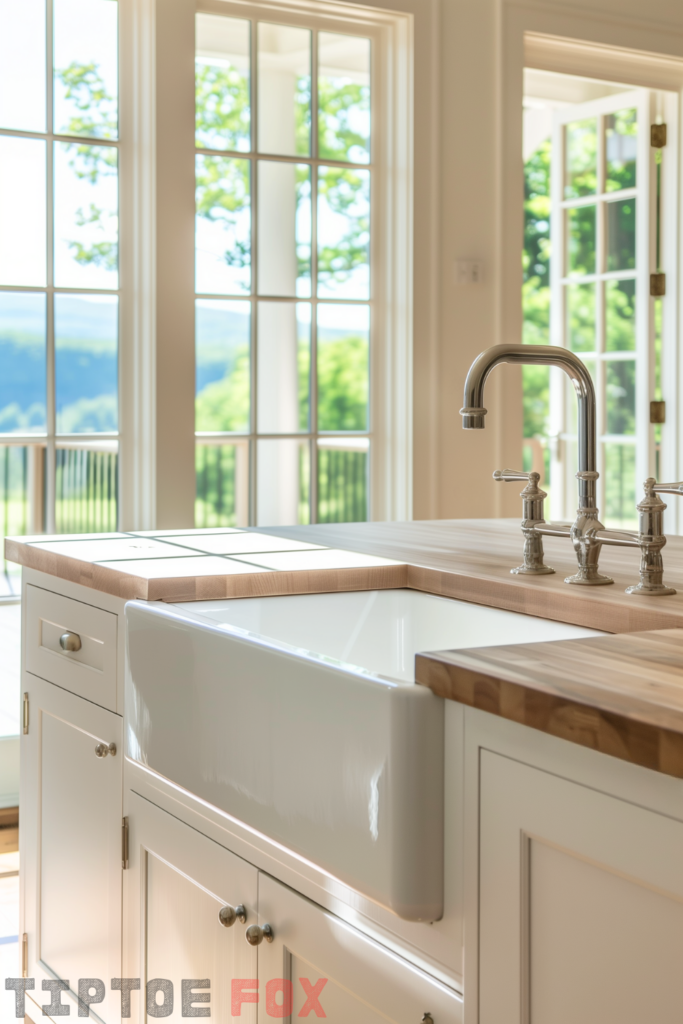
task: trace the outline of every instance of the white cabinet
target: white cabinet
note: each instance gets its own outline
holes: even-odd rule
[[[101,978],[107,987],[105,1001],[96,1008],[99,1015],[107,1023],[121,1019],[116,1005],[109,996],[109,979],[121,975],[122,792],[122,721],[119,716],[38,677],[22,673],[22,692],[28,695],[28,732],[21,736],[21,801],[20,834],[22,905],[22,931],[26,933],[28,945],[28,976],[35,978],[35,1001],[49,1003],[49,995],[41,993],[41,981],[52,977],[68,981],[75,992],[80,978]],[[97,756],[96,747],[115,744],[117,753]],[[76,1015],[76,1005],[71,1004],[71,1016]]]
[[[274,1016],[285,1016],[290,1006],[285,1004],[291,992],[291,1019],[310,1015],[311,1020],[324,1015],[333,1024],[378,1024],[389,1021],[399,1024],[415,1024],[432,1019],[435,1024],[458,1024],[462,1019],[462,1001],[456,993],[349,925],[265,874],[259,874],[259,925],[270,924],[274,934],[271,942],[263,941],[259,946],[259,1024],[264,1024]]]
[[[174,1010],[165,1019],[179,1022],[183,1017],[183,981],[195,980],[210,984],[195,988],[194,1010],[210,1009],[213,1020],[230,1021],[233,979],[253,980],[257,975],[257,950],[245,941],[245,929],[257,920],[258,870],[210,839],[135,794],[129,792],[126,807],[129,824],[129,869],[126,873],[127,911],[125,970],[128,977],[140,979],[140,992],[131,995],[132,1019],[143,1022],[147,997],[161,1006],[172,998]],[[238,909],[243,906],[247,922],[236,920],[228,927],[222,925],[218,915],[223,908]],[[256,1005],[244,1004],[241,1015],[246,1024],[256,1024]],[[210,997],[209,1005],[201,1001],[201,995]]]
[[[127,973],[142,980],[140,993],[133,997],[133,1019],[142,1021],[147,982],[157,978],[173,984],[173,1011],[167,1019],[181,1021],[182,979],[209,981],[211,1017],[225,1021],[237,1016],[252,1024],[262,1024],[274,1018],[296,1019],[300,1013],[315,1019],[323,1013],[332,1024],[377,1024],[388,1021],[398,1024],[418,1024],[430,1013],[435,1024],[459,1024],[463,1004],[456,993],[371,939],[133,792],[127,794],[130,870],[126,873],[128,950]],[[244,905],[247,920],[222,928],[218,917],[221,907]],[[271,925],[274,939],[252,947],[246,940],[247,927]],[[196,994],[205,994],[207,989],[195,988]],[[155,997],[160,1007],[166,996]],[[198,1001],[193,1008],[209,1008]]]
[[[646,1020],[669,1024],[680,1021],[683,992],[683,821],[616,797],[483,748],[480,752],[479,943],[479,1024],[526,1024],[529,1020],[555,1024],[639,1024]]]

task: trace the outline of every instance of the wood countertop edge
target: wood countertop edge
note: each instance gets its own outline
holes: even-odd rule
[[[683,711],[651,703],[630,693],[588,683],[583,686],[572,681],[559,689],[556,684],[528,678],[510,668],[492,667],[487,671],[468,651],[452,651],[416,655],[416,682],[429,688],[437,695],[634,764],[683,779]],[[548,644],[572,643],[559,641]]]

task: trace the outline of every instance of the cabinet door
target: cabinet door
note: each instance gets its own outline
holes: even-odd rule
[[[154,985],[160,994],[152,997],[159,1007],[170,1008],[169,998],[172,991],[173,1008],[171,1014],[159,1014],[174,1022],[189,1016],[209,1016],[216,1021],[230,1021],[233,980],[244,979],[247,988],[257,975],[257,950],[245,941],[246,928],[257,921],[257,869],[208,838],[136,794],[127,793],[126,808],[129,825],[129,869],[126,873],[128,917],[125,935],[129,938],[126,968],[129,976],[141,978],[140,992],[132,995],[133,1019],[143,1021],[148,982],[161,979],[173,987]],[[218,915],[223,908],[236,909],[243,905],[247,920],[223,925]],[[194,989],[197,998],[183,1009],[183,982],[192,979],[208,983]],[[246,1024],[256,1024],[256,1005],[244,1004],[241,1015]]]
[[[666,1024],[680,1022],[683,988],[683,823],[482,749],[480,785],[480,905],[479,1022],[485,1024],[542,1022],[553,1024],[643,1024],[643,1020]]]
[[[49,995],[41,992],[42,979],[53,978],[68,980],[71,992],[77,992],[79,978],[98,978],[105,983],[107,995],[93,1010],[107,1023],[120,1019],[117,1003],[110,1000],[109,980],[121,972],[121,934],[122,718],[37,677],[23,673],[23,692],[29,695],[28,733],[21,736],[20,806],[21,902],[22,929],[28,936],[28,975],[36,979],[34,997],[38,1003],[49,1003]],[[95,752],[97,744],[116,744],[116,753],[98,757]],[[68,1004],[71,998],[65,992],[61,1000]],[[70,1016],[77,1015],[72,1003]]]
[[[459,995],[351,926],[264,874],[259,875],[259,923],[272,925],[273,942],[262,941],[259,947],[259,1024],[265,1024],[274,1017],[288,1017],[289,1007],[283,1003],[289,982],[292,987],[291,1021],[301,1015],[313,1019],[324,1016],[333,1024],[378,1024],[389,1021],[399,1024],[418,1024],[430,1014],[434,1024],[458,1024],[462,1019],[462,1003]]]

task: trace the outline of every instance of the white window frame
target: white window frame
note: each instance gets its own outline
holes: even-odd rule
[[[131,144],[135,157],[135,199],[130,210],[134,232],[129,261],[136,269],[136,304],[127,323],[128,343],[120,371],[124,409],[122,419],[122,529],[149,524],[158,527],[194,526],[194,250],[188,246],[194,235],[194,21],[195,10],[316,27],[320,30],[359,33],[373,40],[373,197],[371,233],[372,322],[373,338],[370,361],[371,453],[369,518],[401,520],[412,516],[413,122],[413,15],[318,0],[207,0],[170,0],[155,11],[152,0],[121,0],[123,26],[136,42],[121,78],[128,74],[136,92]]]

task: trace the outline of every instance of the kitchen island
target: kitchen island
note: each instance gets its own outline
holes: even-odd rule
[[[7,540],[7,557],[24,565],[22,820],[23,915],[28,973],[31,977],[77,976],[80,961],[95,958],[102,977],[129,976],[170,977],[175,969],[203,978],[202,959],[183,961],[182,929],[219,928],[204,952],[212,958],[226,955],[231,978],[280,976],[285,961],[296,986],[307,963],[330,976],[328,1017],[380,1019],[491,1022],[536,1019],[601,1021],[670,1020],[680,1004],[675,960],[682,931],[683,880],[679,866],[683,844],[678,653],[683,624],[683,539],[671,538],[664,553],[666,581],[680,593],[655,599],[624,594],[637,577],[637,553],[606,548],[600,566],[616,579],[613,586],[585,588],[562,583],[573,567],[572,550],[563,539],[546,539],[546,558],[557,574],[532,578],[509,574],[520,559],[522,540],[517,522],[493,521],[398,524],[356,524],[241,531],[217,530]],[[489,646],[418,657],[416,681],[432,688],[444,705],[444,913],[433,923],[401,919],[386,906],[150,768],[129,744],[122,757],[126,664],[123,617],[126,600],[221,607],[229,629],[231,599],[405,589],[515,613],[531,628],[538,619],[629,637],[579,638],[501,645],[493,629]],[[247,923],[272,924],[276,938],[250,949],[237,925],[216,925],[221,902],[246,906]],[[106,1022],[121,1019],[119,993],[108,993],[97,1011]],[[344,961],[342,936],[354,934],[369,942],[371,969],[348,943]],[[66,633],[79,637],[78,651],[61,644]],[[287,940],[281,933],[285,919],[298,923]],[[212,980],[215,1016],[223,989]],[[244,723],[226,721],[226,741]],[[259,721],[247,726],[259,751]],[[190,605],[179,628],[191,629]],[[93,916],[93,898],[107,909]],[[85,801],[91,817],[77,816]],[[258,1010],[244,1002],[243,1017]],[[90,891],[82,884],[90,864]]]

